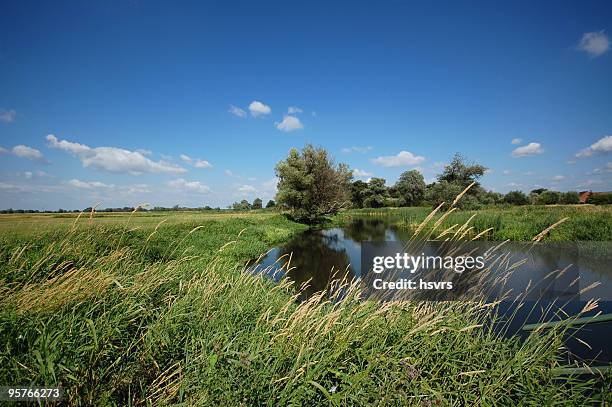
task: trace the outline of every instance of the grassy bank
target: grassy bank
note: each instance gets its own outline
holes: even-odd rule
[[[523,206],[492,207],[473,211],[456,211],[449,215],[443,222],[439,229],[443,230],[454,225],[460,226],[469,220],[473,228],[467,236],[472,237],[485,231],[491,229],[482,235],[482,239],[491,240],[498,240],[528,241],[550,226],[563,219],[568,218],[551,232],[545,239],[551,241],[612,241],[612,206],[573,205],[535,206]],[[342,223],[348,221],[353,217],[362,216],[388,217],[397,226],[402,228],[415,229],[427,216],[431,212],[431,208],[418,207],[390,208],[350,210],[340,213],[333,222]]]
[[[243,273],[241,264],[304,227],[272,214],[242,215],[161,223],[134,218],[128,226],[80,219],[76,227],[48,228],[26,235],[2,234],[0,256],[0,384],[62,385],[66,390],[68,405],[317,405],[513,405],[590,404],[601,401],[602,393],[588,393],[594,383],[555,378],[556,352],[561,344],[561,332],[534,333],[526,342],[502,339],[482,325],[489,316],[489,307],[473,303],[391,303],[383,305],[357,300],[355,287],[347,287],[347,299],[334,305],[320,295],[298,305],[294,300],[295,290],[287,280],[277,285],[264,278]]]

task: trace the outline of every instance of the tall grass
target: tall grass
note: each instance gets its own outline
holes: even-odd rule
[[[480,238],[486,240],[498,240],[529,241],[544,230],[561,219],[568,218],[565,224],[551,231],[545,238],[549,241],[612,241],[612,206],[572,205],[538,206],[527,205],[525,206],[503,206],[486,208],[475,211],[455,211],[448,216],[443,223],[443,227],[460,226],[469,220],[473,229],[470,233],[470,237],[485,232]],[[350,210],[339,214],[335,221],[341,224],[354,217],[384,217],[390,219],[396,226],[413,230],[427,217],[432,209],[423,207],[412,207],[408,208],[387,208]]]
[[[145,230],[98,226],[17,238],[3,236],[0,252],[1,293],[0,300],[0,383],[11,384],[63,385],[69,405],[446,405],[577,405],[601,402],[606,395],[593,390],[593,382],[556,378],[557,351],[562,345],[562,331],[555,329],[534,333],[526,340],[504,339],[489,326],[491,305],[483,302],[392,302],[383,304],[361,300],[357,282],[339,281],[338,291],[322,293],[298,304],[296,289],[288,279],[277,284],[261,276],[245,272],[243,262],[258,255],[275,242],[285,239],[302,228],[278,216],[266,220],[230,219],[171,225]],[[342,292],[343,301],[334,301],[333,295]]]

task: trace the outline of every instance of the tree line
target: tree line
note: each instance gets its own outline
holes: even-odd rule
[[[578,193],[551,191],[542,188],[533,190],[527,195],[520,191],[514,191],[504,194],[486,190],[480,185],[479,180],[488,169],[483,165],[467,161],[461,154],[455,154],[450,163],[445,166],[434,182],[426,184],[422,173],[417,170],[404,171],[395,184],[387,187],[385,179],[374,177],[367,181],[353,180],[352,174],[346,164],[336,164],[325,149],[307,145],[300,151],[292,149],[286,159],[276,165],[276,174],[279,180],[276,198],[279,207],[288,210],[295,219],[304,222],[314,222],[326,215],[333,214],[343,208],[367,208],[421,206],[437,206],[444,203],[443,210],[463,191],[471,185],[456,206],[460,209],[477,209],[484,206],[500,204],[523,205],[576,204],[580,202]],[[606,203],[606,199],[600,194],[596,203]]]

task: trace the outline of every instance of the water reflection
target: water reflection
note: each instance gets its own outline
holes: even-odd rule
[[[356,218],[343,227],[324,230],[310,230],[298,235],[288,242],[272,250],[256,267],[260,269],[272,266],[270,274],[274,274],[274,263],[283,255],[291,255],[291,270],[284,274],[300,286],[308,281],[308,286],[300,295],[301,301],[315,293],[326,289],[332,280],[344,277],[362,277],[361,260],[361,242],[373,242],[396,241],[400,244],[407,242],[411,236],[410,230],[396,228],[384,219]],[[601,283],[589,292],[588,298],[612,299],[612,280],[610,242],[601,242],[601,248],[592,242],[574,243],[542,246],[526,255],[525,244],[507,243],[506,250],[516,259],[521,257],[528,259],[520,273],[513,273],[504,289],[521,289],[535,282],[549,281],[534,288],[530,300],[552,295],[559,299],[559,304],[576,298],[579,291],[597,282]],[[574,345],[568,344],[573,353],[587,359],[597,356],[598,360],[612,361],[612,351],[607,340],[612,334],[612,324],[605,323],[581,328],[584,337],[590,341],[591,350],[574,340]],[[542,312],[533,312],[530,306],[519,310],[512,324],[511,333],[516,333],[524,323],[537,322],[542,316]],[[581,301],[574,301],[564,307],[567,311],[578,312],[585,303]],[[602,301],[598,310],[607,313],[612,312],[612,302]],[[550,278],[549,272],[562,269],[574,265],[559,277]],[[512,305],[505,304],[500,311],[514,313]],[[540,302],[536,309],[542,310],[544,304]],[[572,285],[579,275],[579,280]]]

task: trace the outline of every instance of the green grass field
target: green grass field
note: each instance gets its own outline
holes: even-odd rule
[[[472,237],[488,229],[492,229],[481,237],[487,240],[498,240],[529,241],[550,226],[563,219],[568,219],[549,233],[545,240],[558,241],[612,241],[612,206],[573,205],[536,206],[528,205],[523,206],[486,208],[475,211],[460,211],[451,213],[443,222],[439,229],[443,230],[454,225],[461,226],[470,219],[469,225],[473,227],[467,236]],[[345,211],[336,216],[335,222],[344,222],[355,216],[389,217],[397,227],[413,229],[428,216],[432,209],[423,207],[402,208],[361,209]]]
[[[84,217],[45,215],[0,215],[0,384],[62,385],[66,390],[66,405],[401,405],[575,405],[601,403],[607,392],[594,389],[594,382],[555,377],[562,332],[554,330],[532,334],[525,342],[503,339],[485,327],[490,308],[480,303],[374,303],[357,300],[357,287],[346,286],[346,299],[332,304],[321,295],[299,304],[295,300],[295,288],[287,281],[278,283],[242,272],[244,263],[305,228],[274,212],[253,213],[143,213]]]

